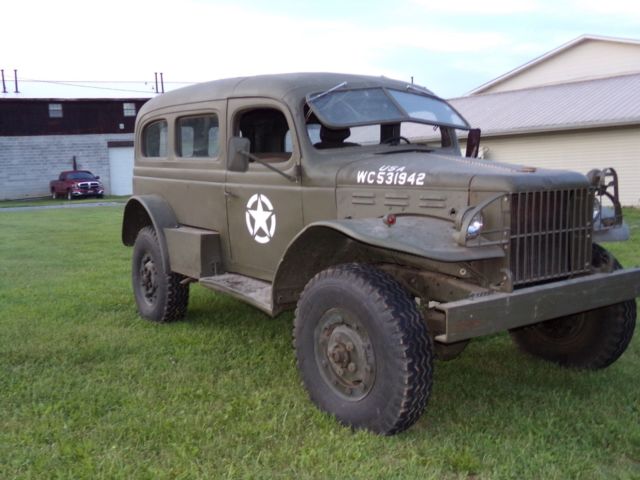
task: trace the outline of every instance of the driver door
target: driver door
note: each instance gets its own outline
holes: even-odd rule
[[[231,271],[266,280],[272,280],[277,266],[291,240],[299,233],[303,226],[301,191],[300,181],[292,181],[256,162],[250,162],[247,172],[227,171],[225,192],[229,238]],[[293,129],[294,124],[288,110],[278,102],[269,99],[244,98],[228,100],[227,130],[230,136],[243,136],[251,141],[251,153],[292,177],[296,177],[300,160],[300,152]],[[292,142],[286,142],[288,132]]]

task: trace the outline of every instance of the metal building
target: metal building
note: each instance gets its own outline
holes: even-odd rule
[[[586,173],[593,168],[614,167],[619,172],[622,204],[640,206],[640,171],[638,145],[640,138],[640,40],[634,40],[584,35],[521,66],[477,88],[464,97],[452,99],[451,103],[475,126],[482,129],[482,154],[486,158],[541,167],[570,169]]]

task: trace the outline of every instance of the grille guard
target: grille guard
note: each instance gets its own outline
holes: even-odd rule
[[[598,201],[599,211],[597,215],[594,215],[594,231],[599,232],[619,227],[623,225],[623,217],[621,205],[619,199],[618,176],[616,170],[612,168],[606,168],[602,170],[594,169],[587,173],[587,177],[593,187],[595,196]],[[604,206],[603,201],[605,199],[609,202],[611,206]],[[603,215],[606,211],[607,215]]]

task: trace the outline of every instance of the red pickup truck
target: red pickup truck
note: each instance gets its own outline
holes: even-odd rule
[[[104,188],[99,176],[94,176],[90,171],[82,170],[74,170],[70,171],[65,171],[61,172],[58,179],[50,182],[50,190],[52,198],[65,197],[69,200],[80,197],[91,197],[102,198],[104,194]]]

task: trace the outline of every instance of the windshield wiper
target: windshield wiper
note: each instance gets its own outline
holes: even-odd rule
[[[420,93],[425,94],[429,94],[429,92],[426,88],[417,86],[412,84],[407,84],[406,87],[407,90],[413,90]]]
[[[310,104],[314,101],[330,93],[347,85],[347,80],[325,91],[315,95],[309,97],[306,104],[310,107],[305,117],[305,121],[308,121],[313,113],[313,111]]]
[[[308,100],[310,102],[312,102],[334,91],[347,85],[347,81],[345,81],[325,91],[320,93],[313,96],[310,96]]]

